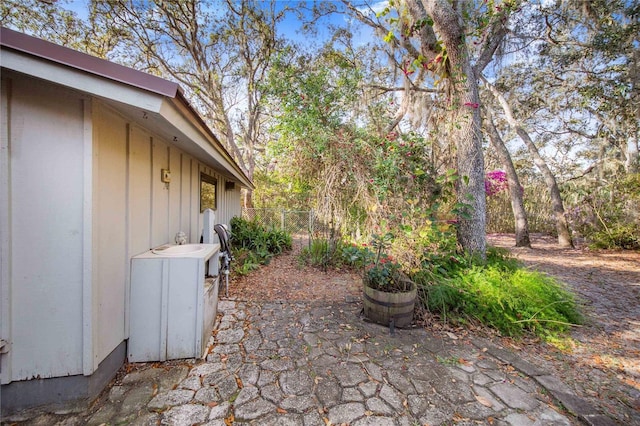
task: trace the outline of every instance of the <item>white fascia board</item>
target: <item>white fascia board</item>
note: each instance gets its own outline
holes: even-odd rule
[[[236,169],[226,156],[217,149],[210,141],[208,136],[203,133],[193,121],[184,115],[180,109],[176,107],[173,99],[166,99],[159,114],[189,141],[177,141],[183,144],[186,142],[192,144],[207,158],[200,158],[203,160],[209,159],[223,167],[225,171],[231,175],[248,188],[253,188],[254,186],[244,175]]]
[[[190,151],[200,152],[203,161],[207,160],[219,165],[228,173],[248,188],[255,187],[241,171],[237,169],[229,158],[227,153],[223,153],[210,142],[210,136],[200,129],[195,117],[188,117],[176,105],[178,99],[167,97],[102,77],[74,68],[8,49],[0,49],[0,63],[1,67],[63,86],[107,100],[110,100],[159,115],[188,140],[179,142],[183,145],[195,144]]]
[[[164,97],[156,94],[115,81],[63,65],[7,49],[0,49],[0,63],[1,67],[57,84],[99,97],[123,103],[151,112],[159,113]]]

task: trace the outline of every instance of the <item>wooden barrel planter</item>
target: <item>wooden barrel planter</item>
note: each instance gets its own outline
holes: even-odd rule
[[[401,328],[410,326],[412,322],[417,293],[417,289],[415,283],[411,282],[411,290],[404,292],[387,292],[374,289],[364,284],[364,314],[366,318],[376,323],[389,326],[392,320],[395,327]]]

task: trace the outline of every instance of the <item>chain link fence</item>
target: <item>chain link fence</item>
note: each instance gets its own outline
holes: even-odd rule
[[[246,208],[242,207],[242,218],[249,220],[254,221],[268,229],[277,229],[284,230],[292,235],[295,239],[307,239],[314,236],[323,235],[329,235],[330,226],[319,219],[313,210],[302,211],[273,208]]]

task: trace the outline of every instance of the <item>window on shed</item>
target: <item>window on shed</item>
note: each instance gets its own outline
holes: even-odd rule
[[[217,210],[217,179],[214,178],[206,174],[201,173],[200,198],[200,202],[201,212],[208,208],[213,210]]]

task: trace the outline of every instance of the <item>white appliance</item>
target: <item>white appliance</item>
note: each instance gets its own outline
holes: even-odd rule
[[[129,338],[127,350],[129,362],[163,361],[173,359],[202,357],[213,328],[217,312],[218,292],[218,260],[219,244],[192,244],[176,246],[162,246],[131,258],[131,277]],[[205,277],[206,266],[213,278]]]

